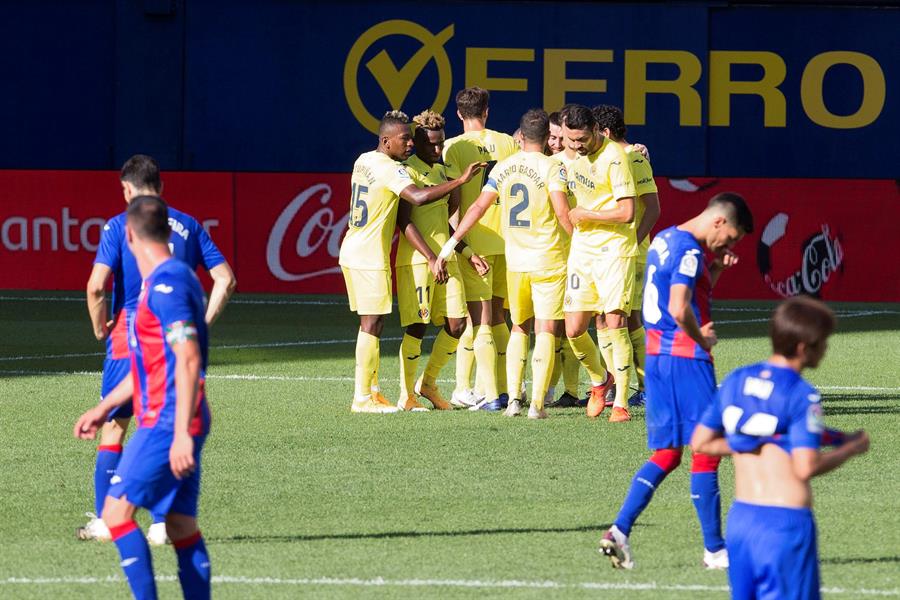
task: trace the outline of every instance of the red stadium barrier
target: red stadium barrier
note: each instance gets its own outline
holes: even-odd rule
[[[714,294],[717,298],[773,299],[802,292],[817,294],[827,300],[866,301],[900,301],[900,264],[893,257],[894,224],[900,217],[900,197],[896,183],[889,180],[658,179],[663,214],[658,229],[683,221],[700,211],[711,196],[721,191],[737,191],[749,199],[757,229],[736,247],[741,262],[722,278]],[[349,175],[340,174],[195,173],[173,172],[164,174],[166,200],[200,219],[236,270],[240,291],[284,293],[344,293],[337,257],[349,210]],[[0,288],[37,289],[81,289],[87,279],[103,220],[124,209],[115,171],[0,171],[0,184],[5,193],[0,200]],[[882,246],[888,249],[883,257],[877,252]]]

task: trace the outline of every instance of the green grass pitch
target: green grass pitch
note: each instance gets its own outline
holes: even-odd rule
[[[546,422],[464,411],[387,415],[350,414],[356,321],[339,297],[238,296],[212,331],[208,388],[214,423],[204,454],[200,521],[213,561],[214,593],[217,598],[442,598],[477,597],[546,598],[726,598],[726,573],[703,571],[699,528],[689,496],[688,469],[681,468],[664,483],[632,534],[637,569],[618,573],[596,551],[599,536],[615,514],[633,474],[648,456],[642,411],[627,425],[588,420],[579,409],[552,410]],[[93,341],[84,304],[71,293],[0,292],[0,430],[0,598],[127,598],[113,545],[76,541],[74,531],[92,505],[94,444],[72,438],[73,420],[98,399],[103,348]],[[828,424],[844,429],[867,428],[872,438],[871,452],[813,483],[825,596],[837,598],[900,596],[900,318],[899,305],[839,304],[839,327],[822,367],[807,376],[822,389]],[[770,303],[719,303],[714,314],[720,341],[716,353],[717,375],[767,356],[766,321]],[[397,400],[399,328],[395,311],[385,328],[380,379],[390,400]],[[174,554],[168,547],[153,552],[162,597],[179,597]],[[726,460],[721,473],[724,508],[731,503],[734,473]],[[453,363],[444,371],[443,391],[450,394]]]

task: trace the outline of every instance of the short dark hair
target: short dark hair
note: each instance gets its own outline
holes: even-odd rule
[[[592,130],[596,124],[596,120],[590,108],[583,105],[572,105],[566,110],[565,117],[565,124],[567,128],[574,130]]]
[[[385,113],[380,122],[379,127],[379,136],[383,135],[387,129],[396,125],[409,125],[409,118],[404,112],[397,110],[393,110]]]
[[[549,114],[548,119],[549,117],[549,123],[553,125],[558,127],[562,125],[561,115],[560,111],[556,111]]]
[[[739,194],[732,192],[722,192],[712,197],[708,204],[708,209],[716,206],[724,208],[728,214],[728,218],[736,225],[742,229],[745,234],[752,233],[754,227],[753,216],[744,198]]]
[[[151,190],[159,193],[161,190],[161,182],[159,166],[155,159],[147,155],[137,154],[127,160],[122,167],[120,174],[120,180],[131,184],[136,188],[140,190]]]
[[[787,299],[777,307],[770,321],[770,336],[774,353],[790,358],[796,357],[799,344],[803,343],[808,348],[819,348],[834,330],[837,321],[833,312],[824,302],[808,296],[798,296]]]
[[[458,112],[462,118],[477,118],[482,117],[488,108],[490,95],[488,91],[477,86],[473,86],[459,91],[456,95],[456,103]]]
[[[592,108],[592,111],[600,129],[609,129],[612,139],[616,141],[620,141],[624,140],[627,132],[623,111],[614,105],[599,105]]]
[[[127,214],[127,222],[137,237],[143,240],[167,244],[170,236],[170,228],[168,220],[168,211],[166,203],[159,196],[137,196],[129,203]]]
[[[535,108],[527,111],[522,117],[520,121],[520,128],[523,138],[530,142],[542,143],[549,137],[549,116],[544,110]]]

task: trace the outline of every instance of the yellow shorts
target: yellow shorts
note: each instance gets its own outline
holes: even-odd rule
[[[623,311],[626,315],[631,313],[633,291],[635,283],[635,269],[636,259],[632,257],[626,258],[618,257],[585,259],[572,253],[568,260],[567,283],[564,304],[564,312],[583,312],[610,313],[614,311]]]
[[[391,313],[392,305],[391,278],[389,270],[366,270],[341,267],[345,282],[351,311],[356,312],[360,315],[385,315]]]
[[[646,262],[635,262],[635,282],[632,294],[631,306],[633,310],[641,311],[643,296],[643,280],[646,266]]]
[[[404,327],[416,323],[432,323],[440,325],[445,317],[454,318],[465,318],[467,313],[462,281],[457,260],[446,264],[449,277],[448,283],[437,285],[434,281],[433,275],[426,263],[396,266],[397,294],[401,324]]]
[[[555,271],[513,272],[507,272],[508,297],[512,321],[515,325],[520,325],[532,317],[541,320],[560,320],[564,318],[563,309],[563,301],[566,285],[566,270],[559,269]]]
[[[469,261],[463,258],[458,260],[459,267],[464,285],[466,301],[470,302],[477,301],[489,300],[493,297],[507,298],[506,262],[504,254],[484,257],[485,261],[491,266],[487,274],[483,276],[479,275]]]

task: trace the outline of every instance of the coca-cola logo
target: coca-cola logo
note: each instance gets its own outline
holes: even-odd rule
[[[330,185],[322,183],[314,185],[300,192],[284,209],[275,221],[268,238],[266,249],[266,259],[269,270],[280,281],[299,281],[339,272],[341,268],[337,264],[341,240],[348,226],[349,212],[338,218],[330,205],[332,190]],[[307,259],[317,252],[326,252],[334,266],[306,272],[288,269],[283,261],[285,249],[289,255],[292,249],[298,259]],[[288,232],[296,230],[295,223],[303,223],[295,240],[287,240]],[[312,262],[321,266],[321,261],[310,261],[300,260],[300,264]],[[283,248],[286,242],[290,245],[287,249]]]
[[[762,233],[757,250],[757,259],[759,270],[769,287],[781,297],[788,297],[804,294],[820,297],[823,286],[838,272],[843,270],[844,251],[838,235],[832,233],[830,225],[821,223],[819,230],[804,241],[801,247],[800,256],[786,256],[776,259],[776,252],[773,247],[786,236],[789,217],[786,213],[777,213],[766,225]],[[779,267],[783,264],[796,265],[796,258],[799,258],[799,267],[789,266],[790,274],[784,276],[778,275],[785,270]]]

